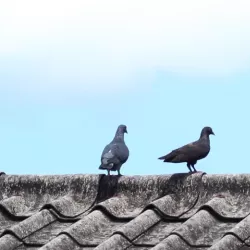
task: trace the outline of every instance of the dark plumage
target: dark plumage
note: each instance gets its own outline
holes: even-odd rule
[[[196,141],[174,150],[168,154],[157,159],[164,160],[164,162],[179,163],[186,162],[187,164],[188,169],[192,172],[191,166],[195,172],[197,172],[194,166],[197,162],[199,160],[204,158],[209,154],[210,148],[210,142],[209,135],[214,135],[212,128],[208,127],[204,127],[201,132],[199,140]]]
[[[118,175],[121,175],[120,170],[121,166],[126,162],[129,156],[129,151],[124,141],[124,133],[127,133],[127,129],[125,125],[120,125],[117,129],[116,133],[113,139],[110,144],[107,145],[104,149],[102,153],[101,160],[101,164],[99,168],[100,169],[105,169],[108,171],[108,175],[110,175],[110,171],[118,171]]]

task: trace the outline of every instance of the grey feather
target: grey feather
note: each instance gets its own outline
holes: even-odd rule
[[[108,176],[110,173],[110,171],[118,171],[118,175],[122,175],[120,173],[120,169],[122,165],[126,162],[129,156],[129,150],[125,143],[124,138],[124,133],[127,133],[127,129],[125,125],[120,125],[117,129],[116,133],[113,140],[105,147],[102,153],[101,158],[101,164],[99,168],[100,169],[106,169],[108,172]]]

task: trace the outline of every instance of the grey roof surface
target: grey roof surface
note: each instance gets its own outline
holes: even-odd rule
[[[40,176],[32,175],[27,176],[1,175],[0,180],[0,250],[35,250],[39,249],[72,250],[109,250],[113,249],[144,250],[190,250],[221,249],[232,250],[237,249],[250,250],[250,175],[208,175],[204,173],[197,173],[193,174],[181,174],[154,176],[129,176],[81,175]]]

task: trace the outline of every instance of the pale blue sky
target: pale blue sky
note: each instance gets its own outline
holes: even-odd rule
[[[124,175],[143,174],[165,174],[188,171],[185,164],[169,164],[160,162],[157,158],[178,147],[197,139],[203,126],[211,126],[217,136],[211,136],[211,151],[208,157],[197,164],[195,169],[209,173],[250,173],[246,157],[249,153],[250,129],[249,109],[250,105],[250,46],[250,18],[248,12],[250,5],[249,1],[211,1],[205,4],[200,1],[165,1],[128,1],[122,4],[111,0],[105,1],[105,5],[100,1],[44,1],[39,3],[25,0],[10,3],[1,3],[0,12],[0,71],[0,170],[10,174],[46,174],[107,173],[99,170],[100,156],[104,146],[111,141],[119,124],[126,124],[128,129],[125,139],[130,151],[130,158],[121,171]]]

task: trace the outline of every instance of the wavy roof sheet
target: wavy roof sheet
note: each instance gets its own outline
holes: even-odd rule
[[[0,250],[35,250],[39,249],[46,250],[52,249],[59,250],[109,250],[113,249],[144,250],[193,250],[219,250],[223,249],[232,250],[250,250],[250,175],[208,175],[204,173],[181,174],[154,176],[114,176],[96,175],[26,176],[2,175],[0,179]]]

